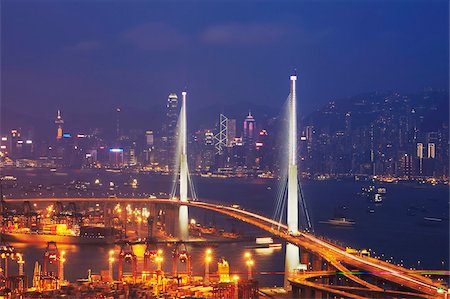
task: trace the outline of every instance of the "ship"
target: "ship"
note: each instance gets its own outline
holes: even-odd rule
[[[114,244],[115,240],[115,236],[84,236],[66,235],[46,234],[30,233],[10,232],[6,232],[0,234],[3,240],[7,242],[16,243],[30,243],[35,244],[52,242],[57,242],[57,244],[88,244],[95,245],[110,244]]]
[[[116,240],[117,231],[115,229],[108,227],[100,227],[84,226],[79,229],[79,232],[75,233],[71,230],[66,228],[64,229],[65,224],[58,224],[56,225],[46,226],[41,230],[31,230],[27,229],[4,231],[1,234],[2,239],[8,242],[27,243],[45,243],[53,241],[62,244],[93,244],[97,245],[106,244],[113,244]]]
[[[448,217],[447,219],[438,217],[423,217],[419,224],[425,226],[439,226],[445,223],[448,225]]]
[[[320,223],[327,224],[335,226],[353,226],[355,223],[355,221],[347,218],[345,217],[341,217],[339,218],[334,218],[330,219],[327,221],[320,221]]]
[[[383,199],[383,195],[382,197],[381,194],[377,193],[374,195],[374,197],[373,201],[376,203],[382,203]]]

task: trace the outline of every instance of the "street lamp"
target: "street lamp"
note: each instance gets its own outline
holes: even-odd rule
[[[252,258],[252,256],[250,252],[246,252],[244,255],[245,259],[246,257],[246,262],[248,273],[248,280],[252,280],[252,268],[254,264],[254,262]]]
[[[239,299],[238,288],[239,276],[237,275],[233,275],[232,279],[234,282],[234,297],[235,299]]]
[[[25,260],[24,262],[22,253],[17,253],[18,264],[18,268],[19,276],[25,275],[24,274],[24,266]]]
[[[157,270],[160,271],[161,271],[161,265],[164,259],[163,260],[162,254],[163,252],[160,248],[157,252],[157,255],[155,257],[155,261],[157,264]]]
[[[114,257],[114,250],[110,250],[109,252],[109,256],[108,260],[109,264],[108,270],[109,276],[111,281],[114,281],[113,276],[113,264],[115,260]]]
[[[251,259],[250,259],[246,261],[246,264],[248,268],[248,280],[252,280],[252,268],[254,264],[254,261]]]
[[[64,264],[66,260],[65,257],[65,251],[62,251],[60,257],[60,281],[63,282],[64,280]]]
[[[205,274],[204,283],[205,285],[209,284],[210,280],[209,266],[211,261],[212,261],[212,256],[211,258],[212,251],[211,249],[207,249],[205,253]]]

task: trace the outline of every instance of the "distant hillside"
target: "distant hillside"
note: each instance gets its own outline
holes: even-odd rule
[[[383,116],[391,116],[397,118],[403,115],[404,116],[414,111],[418,116],[423,129],[429,131],[437,130],[444,123],[448,124],[449,118],[449,95],[448,91],[426,91],[414,94],[400,94],[396,92],[385,92],[381,93],[377,92],[358,95],[350,98],[337,100],[330,102],[322,108],[307,116],[301,121],[302,125],[313,125],[317,127],[327,127],[337,129],[342,129],[345,125],[345,117],[348,112],[351,116],[351,124],[353,128],[363,126],[367,126]]]

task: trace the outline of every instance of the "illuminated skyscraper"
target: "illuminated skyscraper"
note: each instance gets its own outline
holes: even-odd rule
[[[119,140],[121,136],[120,123],[120,116],[121,110],[120,108],[116,108],[116,136],[117,140]]]
[[[165,122],[163,126],[162,139],[161,153],[160,162],[163,166],[174,166],[169,163],[175,160],[176,134],[176,130],[178,118],[179,111],[178,98],[175,93],[170,93],[167,100],[166,114],[166,118]]]
[[[236,137],[236,119],[228,119],[227,126],[227,147],[232,147],[235,139]]]
[[[428,143],[428,158],[430,159],[434,159],[436,154],[435,147],[435,143]]]
[[[252,115],[250,111],[249,113],[244,121],[243,142],[244,142],[245,150],[246,163],[247,167],[251,167],[254,165],[255,159],[255,153],[254,155],[255,147],[255,132],[256,128],[255,127],[256,123],[255,120]]]
[[[57,112],[57,117],[55,121],[55,123],[57,126],[57,133],[56,137],[58,141],[59,140],[62,139],[63,135],[63,130],[62,125],[63,127],[64,121],[62,117],[59,109]]]
[[[423,171],[423,143],[417,143],[417,156],[419,160],[419,175],[422,175]]]
[[[417,143],[417,157],[421,159],[423,158],[423,144],[421,143]]]

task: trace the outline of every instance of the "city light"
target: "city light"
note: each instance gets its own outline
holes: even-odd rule
[[[246,260],[245,262],[247,267],[247,278],[248,280],[252,280],[253,278],[252,268],[254,265],[254,261],[250,252],[246,252],[244,255],[244,256]]]
[[[28,8],[20,1],[9,5],[9,17],[5,19],[5,55],[8,91],[4,97],[0,137],[0,220],[2,224],[0,247],[0,293],[18,298],[46,296],[92,298],[134,297],[151,298],[255,298],[267,286],[267,297],[417,297],[443,299],[448,297],[447,244],[442,245],[448,234],[449,141],[448,92],[445,54],[449,46],[439,33],[449,29],[445,4],[421,5],[414,3],[343,3],[330,19],[328,3],[319,3],[315,10],[297,3],[241,6],[209,4],[207,13],[197,8],[195,18],[185,18],[178,24],[185,5],[135,2],[130,10],[127,1],[106,9],[94,4],[52,8],[52,3]],[[192,85],[193,105],[188,107],[183,81]],[[280,76],[280,69],[300,63],[301,68]],[[365,234],[345,232],[341,228],[352,228]],[[85,17],[95,16],[95,22],[84,24]],[[156,67],[148,67],[147,59],[156,60]],[[149,22],[148,14],[165,24]],[[86,28],[96,34],[84,37]],[[281,25],[266,20],[283,20]],[[347,30],[323,30],[336,27]]]
[[[205,271],[204,284],[207,285],[210,283],[210,264],[212,260],[211,253],[212,255],[212,250],[209,248],[205,250]]]
[[[122,153],[124,150],[120,148],[112,148],[108,151],[115,153]]]

